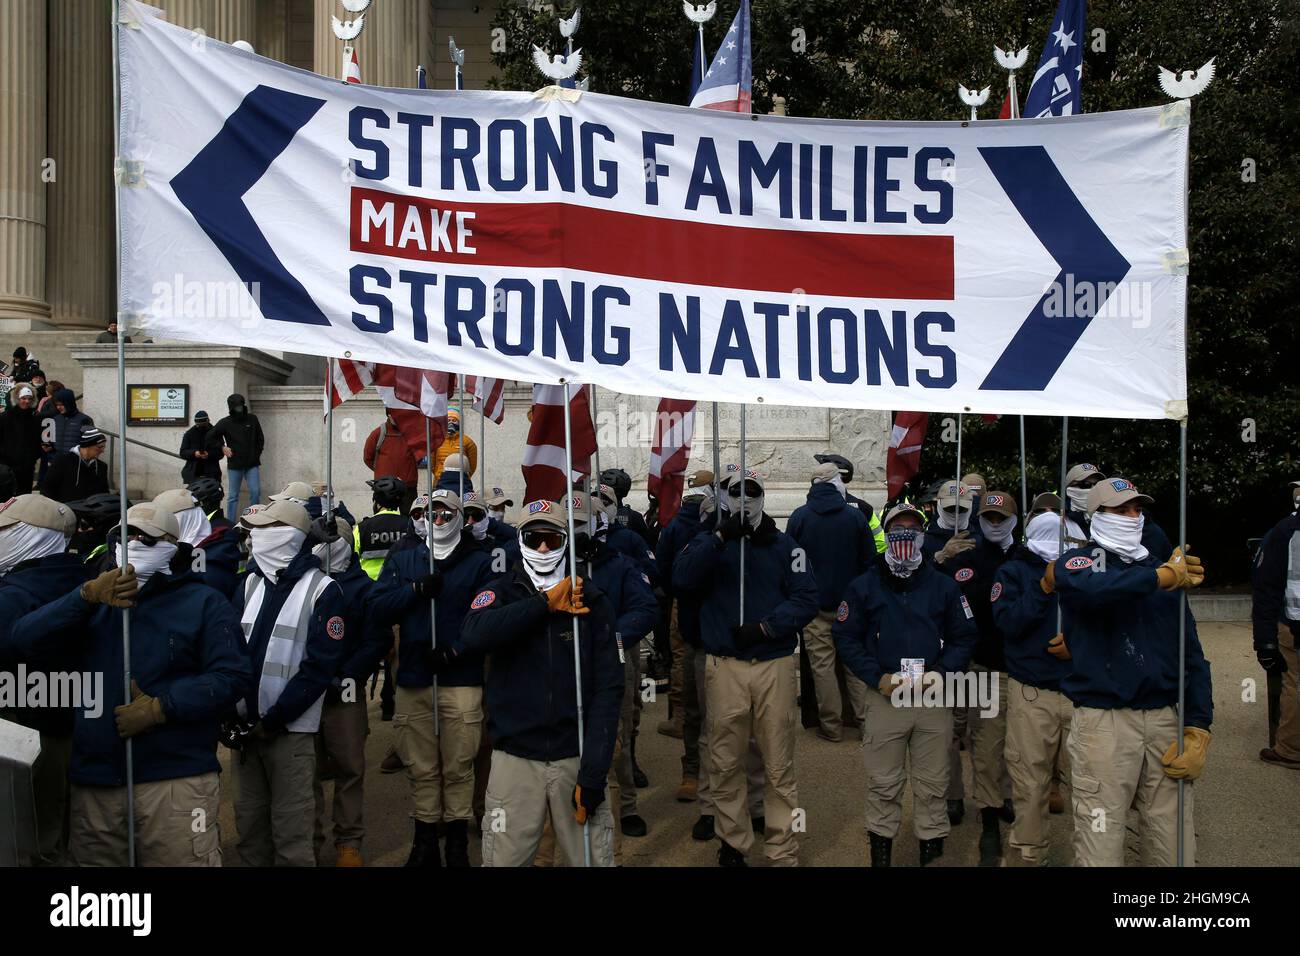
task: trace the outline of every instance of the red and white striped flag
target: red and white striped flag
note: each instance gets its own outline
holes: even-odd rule
[[[332,371],[330,379],[326,384],[325,405],[324,414],[328,414],[329,410],[358,395],[373,383],[375,364],[355,361],[347,359],[334,359],[330,364]]]
[[[369,385],[375,386],[388,413],[397,425],[415,458],[419,461],[428,454],[425,436],[425,418],[429,420],[430,439],[435,449],[445,439],[448,398],[454,379],[449,373],[342,359],[333,362],[333,374],[328,384],[327,407],[335,407],[361,393]]]
[[[361,75],[358,59],[356,55],[355,49],[349,46],[344,48],[344,55],[343,76],[344,82],[354,84],[362,84]]]
[[[923,412],[896,412],[887,457],[887,494],[891,500],[901,493],[904,486],[918,471],[921,451],[928,424],[928,414]]]
[[[659,403],[655,421],[648,480],[648,493],[658,500],[660,527],[666,527],[680,508],[685,474],[691,451],[696,403],[692,401],[662,398]]]
[[[522,464],[522,471],[526,486],[524,501],[558,500],[568,493],[573,483],[590,473],[590,460],[596,449],[596,439],[586,389],[579,385],[534,385],[530,428]],[[568,389],[572,436],[572,473],[565,475],[564,415],[566,388]]]
[[[495,423],[501,424],[504,414],[504,380],[493,378],[486,378],[474,376],[465,376],[465,388],[473,397],[472,408]]]

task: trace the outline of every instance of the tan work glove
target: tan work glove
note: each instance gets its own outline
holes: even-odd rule
[[[1186,589],[1197,587],[1204,581],[1204,571],[1202,563],[1199,558],[1188,555],[1180,548],[1175,548],[1168,560],[1157,569],[1159,586],[1165,590]]]
[[[123,608],[133,606],[138,593],[139,585],[132,566],[127,565],[125,569],[113,568],[84,583],[80,590],[80,597],[88,603],[106,605],[112,607]]]
[[[1043,578],[1040,579],[1040,588],[1044,593],[1049,595],[1053,593],[1055,589],[1055,561],[1047,563]]]
[[[878,686],[879,692],[887,698],[891,697],[896,687],[901,686],[904,682],[896,673],[890,673],[883,676]]]
[[[544,592],[549,610],[555,612],[578,614],[588,614],[590,609],[584,606],[582,600],[583,581],[581,577],[576,578],[576,585],[570,577],[566,576],[557,584]]]
[[[954,534],[953,536],[935,556],[936,563],[942,564],[959,554],[975,547],[975,542],[969,531],[961,531]]]
[[[1177,742],[1171,743],[1162,759],[1165,774],[1171,778],[1193,780],[1197,779],[1203,771],[1211,735],[1208,731],[1198,727],[1186,726],[1184,730],[1184,749],[1181,755],[1177,754]]]
[[[114,718],[119,736],[125,739],[150,730],[166,721],[162,706],[161,700],[143,693],[134,679],[131,683],[131,703],[114,707]]]
[[[1047,652],[1059,660],[1071,660],[1072,656],[1066,644],[1062,633],[1059,633],[1049,641],[1047,648]]]

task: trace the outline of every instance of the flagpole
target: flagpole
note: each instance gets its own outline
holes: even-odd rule
[[[602,474],[599,449],[597,404],[594,384],[586,385],[590,406],[590,413],[593,424],[593,431],[596,438],[594,453],[595,485],[596,496],[600,495],[600,489]],[[594,539],[596,526],[595,507],[589,495],[588,504],[588,513],[589,533]],[[592,484],[589,480],[588,485],[589,491]]]
[[[584,710],[582,690],[582,669],[580,653],[580,631],[578,615],[574,614],[572,618],[577,720],[577,735],[580,764],[584,753]],[[572,476],[573,472],[571,411],[570,390],[567,381],[563,383],[565,398],[564,411],[565,471],[567,485],[566,502],[572,498]],[[577,590],[576,542],[572,507],[565,507],[568,529],[569,568],[571,588]],[[583,820],[584,866],[591,867],[591,847],[589,821]]]
[[[485,427],[486,419],[486,398],[480,398],[480,439],[478,452],[479,458],[479,469],[481,492],[485,498],[489,488],[486,470]]]
[[[433,448],[431,438],[431,420],[425,415],[426,461],[427,482],[429,501],[426,505],[425,514],[426,531],[425,535],[429,556],[429,572],[432,576],[435,572],[435,561],[432,546],[432,496],[434,488],[433,473]],[[440,736],[438,697],[438,681],[436,673],[432,678],[433,718],[435,737]],[[436,600],[431,597],[429,602],[430,614],[430,625],[431,648],[436,651],[437,645],[436,612]]]
[[[125,344],[127,317],[118,308],[119,318],[117,325],[117,352],[120,430],[119,493],[119,568],[125,570],[128,566],[128,512],[127,489],[128,484],[126,431],[129,416],[128,395],[125,372]],[[119,0],[113,0],[112,13],[114,80],[113,84],[114,146],[115,166],[121,162],[121,95],[119,34],[121,14]],[[124,740],[128,867],[134,867],[136,862],[135,803],[134,781],[133,740],[129,737]],[[131,703],[131,682],[130,608],[121,608],[124,704]],[[121,217],[120,184],[115,183],[114,204],[116,275],[121,276]],[[118,305],[122,300],[122,289],[118,288]]]
[[[459,477],[459,492],[463,506],[465,473],[465,469],[468,464],[464,452],[465,427],[464,402],[464,374],[457,376],[458,382],[458,394],[459,416],[458,431],[460,464]]]
[[[720,457],[719,421],[718,404],[715,400],[712,404],[712,434],[714,506],[715,527],[720,527],[721,518],[720,503],[720,484],[721,478]]]
[[[1021,493],[1021,514],[1025,523],[1028,523],[1029,504],[1027,493],[1027,472],[1025,426],[1024,416],[1020,414],[1019,419],[1020,463]]]
[[[1067,501],[1066,486],[1068,451],[1068,416],[1064,416],[1062,420],[1060,476],[1060,523],[1058,557],[1064,553],[1066,536],[1066,521]],[[1057,633],[1063,633],[1063,616],[1058,597],[1057,606]]]
[[[959,411],[956,459],[956,488],[957,510],[955,522],[960,522],[960,506],[962,497],[961,476],[963,416]],[[954,524],[954,534],[958,533],[961,529]]]
[[[1187,593],[1185,589],[1179,589],[1179,643],[1177,752],[1180,757],[1184,751],[1186,691],[1186,641]],[[1188,421],[1185,415],[1180,422],[1179,534],[1178,546],[1186,552],[1187,540],[1187,467]],[[1185,867],[1185,819],[1186,805],[1185,780],[1180,778],[1177,782],[1177,799],[1178,821],[1176,852],[1176,866]]]
[[[327,357],[326,380],[326,401],[327,405],[325,461],[326,481],[326,506],[324,514],[326,529],[330,528],[333,516],[332,449],[334,404],[333,375],[334,361],[332,357]],[[330,544],[327,544],[324,570],[327,577],[332,577],[330,565]]]
[[[742,533],[740,540],[739,563],[739,624],[743,626],[745,613],[745,538],[743,533],[747,525],[745,513],[746,489],[746,456],[747,450],[746,433],[747,406],[743,401],[740,405],[740,469],[739,473],[740,489],[740,518]]]

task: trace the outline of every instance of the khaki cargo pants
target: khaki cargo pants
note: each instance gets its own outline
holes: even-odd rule
[[[696,708],[700,721],[697,737],[697,752],[696,769],[698,777],[697,802],[699,813],[703,816],[715,816],[715,808],[710,787],[710,760],[707,721],[708,706],[707,702],[705,672],[709,656],[705,650],[696,648],[691,656],[693,672],[692,685],[696,692]],[[747,785],[747,805],[750,816],[755,818],[764,816],[763,792],[764,787],[763,760],[752,734],[744,762]]]
[[[1178,824],[1177,781],[1163,773],[1162,756],[1177,737],[1178,718],[1175,706],[1152,710],[1075,708],[1068,743],[1071,766],[1074,821],[1074,862],[1076,866],[1123,866],[1127,817],[1130,806],[1135,805],[1140,823],[1143,866],[1175,866]],[[1189,781],[1185,789],[1185,865],[1195,865],[1193,801],[1195,784]]]
[[[398,686],[396,690],[396,711],[394,723],[397,754],[405,765],[413,801],[412,818],[427,823],[473,820],[474,762],[479,749],[483,724],[483,687],[438,687],[438,732],[435,736],[431,688],[406,688]]]
[[[1300,676],[1300,660],[1289,627],[1284,624],[1279,629],[1279,648],[1288,668],[1282,676],[1282,690],[1279,722],[1273,747],[1276,753],[1287,759],[1300,761],[1300,688],[1297,683]]]
[[[368,731],[367,703],[364,698],[348,701],[327,697],[323,705],[320,728],[317,738],[317,775],[314,790],[316,812],[315,845],[318,860],[332,828],[333,845],[361,848],[364,835],[363,811],[364,805],[365,746]],[[332,801],[326,802],[324,783],[326,773],[330,773],[333,784]]]
[[[220,797],[219,775],[216,771],[205,774],[137,784],[134,789],[135,813],[136,863],[140,866],[182,867],[220,867],[222,859],[218,821]],[[80,867],[126,867],[128,863],[126,787],[105,788],[72,785],[71,792],[71,829],[69,849],[72,865]]]
[[[988,675],[987,681],[996,673],[998,684],[998,703],[996,715],[984,716],[979,706],[953,707],[954,732],[950,748],[950,773],[947,800],[965,799],[965,791],[960,758],[960,740],[968,735],[976,808],[1000,808],[1012,795],[1011,780],[1004,754],[1007,729],[1007,703],[1008,679],[1005,672],[996,672],[982,665],[971,663],[969,672],[978,675]]]
[[[828,737],[841,738],[843,731],[843,705],[836,668],[837,657],[831,631],[836,611],[821,611],[803,629],[803,637],[813,675],[821,731]],[[846,669],[844,675],[853,713],[860,723],[864,722],[867,685]]]
[[[260,867],[281,866],[312,867],[316,865],[313,840],[315,802],[314,793],[316,770],[315,733],[284,732],[268,740],[248,737],[232,761],[236,787],[234,806],[240,856],[247,865]]]
[[[1069,769],[1066,742],[1073,716],[1073,705],[1062,693],[1008,678],[1005,758],[1012,785],[1016,817],[1010,829],[1009,847],[1020,854],[1024,862],[1036,865],[1045,863],[1049,846],[1049,795],[1059,757],[1062,778],[1068,780]]]
[[[903,792],[910,760],[913,797],[913,823],[915,835],[922,840],[946,837],[950,830],[946,807],[949,770],[949,748],[953,732],[953,713],[950,707],[920,706],[896,706],[877,690],[868,687],[862,748],[867,777],[866,826],[868,831],[890,839],[897,839],[901,826]]]

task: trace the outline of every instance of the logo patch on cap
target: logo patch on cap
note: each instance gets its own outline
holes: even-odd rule
[[[1135,491],[1137,490],[1132,483],[1125,479],[1111,479],[1109,483],[1116,492],[1121,492],[1131,490]]]
[[[1080,555],[1073,557],[1066,561],[1064,566],[1068,570],[1082,570],[1093,566],[1094,562],[1092,558]]]
[[[463,496],[463,500],[466,502],[474,502],[479,500],[479,493],[474,491],[468,491]]]
[[[552,512],[552,502],[544,500],[540,500],[529,503],[527,507],[527,514],[532,515],[542,513],[548,514]]]
[[[990,591],[990,601],[993,602],[997,601],[1000,597],[1003,591],[1003,586],[1001,582],[994,582]]]
[[[985,497],[985,501],[986,505],[994,507],[1001,507],[1005,505],[1006,500],[1004,495],[998,494],[991,494]]]
[[[496,596],[493,591],[487,590],[479,593],[473,600],[470,605],[472,609],[480,609],[488,606],[494,603]]]
[[[329,619],[326,624],[326,630],[331,639],[338,641],[343,639],[345,635],[345,624],[343,618],[339,616],[334,616]]]
[[[502,488],[498,487],[494,487],[490,490],[493,496],[503,496],[504,492]]]
[[[849,613],[849,609],[846,601],[842,601],[837,611],[836,620],[842,623],[847,620]]]
[[[957,582],[962,583],[969,581],[974,577],[974,570],[970,568],[961,568],[954,574],[954,578]]]

